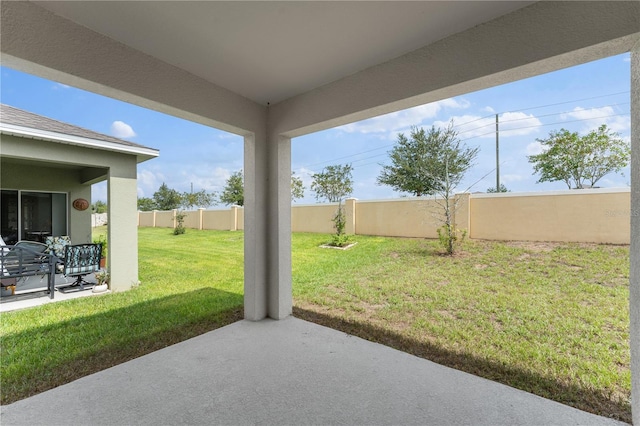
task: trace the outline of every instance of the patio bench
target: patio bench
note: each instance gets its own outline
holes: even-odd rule
[[[6,288],[18,286],[22,278],[39,275],[43,276],[48,275],[47,290],[51,299],[54,299],[55,273],[55,269],[56,257],[46,253],[47,246],[40,243],[28,241],[22,241],[12,245],[2,246],[0,250],[0,287]]]

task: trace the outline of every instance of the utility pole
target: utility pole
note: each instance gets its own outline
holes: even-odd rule
[[[496,139],[496,193],[500,193],[500,181],[499,158],[499,116],[497,113],[495,117]]]

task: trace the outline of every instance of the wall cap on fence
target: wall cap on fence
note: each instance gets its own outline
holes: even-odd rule
[[[588,194],[629,193],[631,189],[630,187],[622,187],[618,188],[596,188],[564,190],[546,191],[524,192],[493,193],[472,193],[471,198],[489,198],[512,197],[526,197],[549,196],[580,195]]]
[[[438,196],[434,197],[429,195],[430,196],[410,197],[405,197],[386,199],[359,200],[358,199],[358,204],[371,203],[404,202],[427,201],[433,200],[434,198],[439,199],[443,198]],[[453,195],[458,196],[473,195],[471,193],[467,192],[460,192]]]

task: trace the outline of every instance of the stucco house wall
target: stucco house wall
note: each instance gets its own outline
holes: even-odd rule
[[[116,291],[128,289],[138,281],[136,200],[137,196],[137,163],[156,157],[160,153],[156,150],[47,118],[6,105],[0,105],[0,189],[7,190],[58,193],[66,193],[67,233],[74,244],[91,242],[91,209],[80,211],[72,207],[73,200],[81,198],[91,202],[91,184],[107,180],[108,204],[110,221],[108,231],[108,259],[111,289]],[[18,230],[20,239],[24,230]]]

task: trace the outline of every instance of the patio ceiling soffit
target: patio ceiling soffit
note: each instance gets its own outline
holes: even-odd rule
[[[238,134],[270,132],[292,137],[434,101],[628,51],[640,36],[640,2],[539,2],[423,47],[395,59],[369,68],[281,102],[268,108],[219,86],[72,22],[29,2],[2,2],[2,59],[6,64],[66,83]]]

